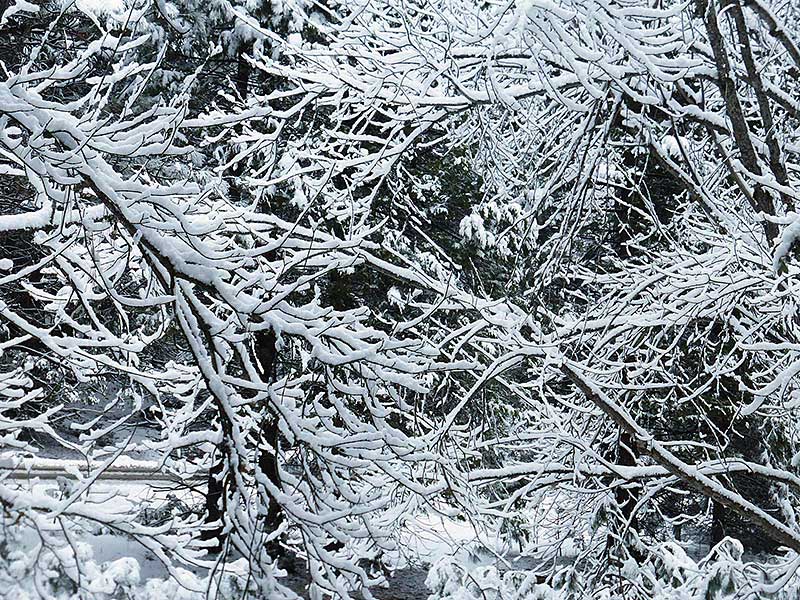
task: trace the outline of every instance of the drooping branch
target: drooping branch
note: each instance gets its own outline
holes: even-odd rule
[[[640,451],[649,456],[658,464],[686,485],[739,515],[777,542],[800,553],[800,534],[766,513],[760,508],[729,489],[696,467],[685,462],[679,458],[637,423],[627,410],[603,392],[601,388],[581,373],[578,366],[564,360],[560,368],[561,372],[581,390],[588,400],[599,408],[624,431],[628,432],[635,440]]]

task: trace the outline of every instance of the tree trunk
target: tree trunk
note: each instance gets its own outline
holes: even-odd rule
[[[615,503],[619,510],[619,520],[611,525],[614,529],[608,534],[607,545],[609,552],[621,543],[625,546],[626,552],[638,562],[643,558],[635,546],[627,544],[623,541],[628,530],[638,530],[638,520],[635,515],[634,511],[640,495],[637,490],[627,486],[618,486],[614,491],[614,497]],[[619,433],[616,451],[616,464],[625,467],[631,467],[636,466],[635,445],[635,440],[629,432],[623,430]]]
[[[279,437],[276,417],[270,415],[265,417],[261,424],[259,445],[258,466],[259,471],[274,487],[279,487],[281,482],[278,465]],[[277,339],[275,333],[271,330],[261,332],[255,335],[255,354],[261,369],[261,374],[264,381],[269,382],[274,381],[277,355]],[[268,491],[265,495],[268,502],[268,509],[265,519],[265,530],[271,532],[276,530],[280,524],[281,518],[280,507]]]
[[[621,513],[626,522],[630,523],[631,527],[636,528],[638,525],[636,517],[634,516],[634,510],[638,499],[638,495],[632,488],[619,486],[615,491],[615,499],[617,504],[620,508]],[[627,431],[622,431],[619,436],[617,459],[617,464],[621,466],[632,467],[636,466],[636,458],[632,449],[635,448],[635,442],[632,436]]]
[[[205,523],[210,527],[202,532],[201,539],[206,540],[215,540],[216,542],[209,550],[213,552],[220,552],[224,545],[224,525],[223,521],[226,503],[226,481],[220,478],[225,468],[226,453],[222,444],[218,449],[219,454],[216,461],[209,471],[205,504]],[[245,57],[248,47],[239,48],[237,56],[237,68],[235,78],[235,86],[240,97],[243,101],[248,94],[249,80],[251,68]],[[235,201],[242,201],[242,192],[237,180],[242,171],[242,165],[236,165],[227,172],[231,180],[230,191]],[[259,466],[261,469],[261,458],[259,458]],[[216,521],[217,525],[210,525]]]
[[[712,548],[714,546],[724,539],[725,535],[724,519],[725,515],[725,507],[720,503],[712,499],[712,510],[711,537],[710,544]]]
[[[201,539],[205,541],[213,540],[215,543],[209,547],[209,552],[217,553],[222,551],[225,542],[224,529],[224,519],[226,503],[225,492],[225,483],[221,476],[224,471],[225,465],[224,451],[220,448],[218,460],[213,465],[209,471],[207,482],[207,491],[205,501],[205,522],[206,526],[201,535]]]

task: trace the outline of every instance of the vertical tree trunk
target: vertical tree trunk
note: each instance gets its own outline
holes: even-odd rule
[[[630,526],[634,529],[638,527],[638,520],[634,515],[634,511],[638,498],[638,493],[629,487],[620,487],[615,490],[615,500],[620,509],[621,515]],[[621,466],[631,467],[636,466],[636,458],[633,452],[633,448],[635,448],[635,442],[632,436],[627,432],[620,432],[617,453],[617,464]]]
[[[280,478],[278,466],[279,438],[277,423],[273,415],[265,416],[261,424],[259,445],[258,468],[270,483],[276,487],[280,486]],[[274,381],[277,355],[277,339],[273,330],[256,333],[255,340],[255,355],[261,368],[261,374],[264,381],[269,382]],[[274,499],[267,495],[269,505],[266,517],[265,527],[267,531],[274,531],[280,524],[280,509]]]
[[[724,516],[725,518],[725,507],[717,501],[712,500],[712,509],[711,538],[710,543],[712,547],[724,539],[725,535]]]
[[[215,544],[209,550],[213,552],[220,552],[224,545],[224,525],[222,521],[225,513],[227,482],[221,476],[225,469],[226,454],[223,442],[218,448],[217,459],[210,469],[207,481],[207,490],[205,504],[205,522],[209,527],[202,532],[201,539],[206,540],[215,540]],[[238,50],[235,80],[235,86],[240,97],[243,101],[248,93],[251,68],[245,57],[248,47],[246,46]],[[235,201],[241,201],[242,192],[237,179],[242,174],[242,165],[237,165],[227,171],[230,178],[230,191]]]
[[[280,487],[280,478],[278,465],[279,437],[277,421],[273,415],[265,415],[260,427],[257,469],[275,487]],[[262,380],[268,383],[274,381],[277,355],[277,339],[273,330],[257,332],[254,341],[254,353],[260,367]],[[237,69],[235,79],[235,87],[242,101],[245,101],[248,95],[252,68],[245,56],[254,49],[251,43],[240,48],[237,54]],[[262,496],[269,502],[265,521],[265,531],[272,532],[279,527],[281,520],[280,506],[268,492]],[[231,189],[238,199],[242,197],[236,178],[243,172],[243,165],[237,165],[229,172],[233,178]]]
[[[235,81],[235,85],[241,99],[244,101],[248,95],[249,87],[249,80],[251,72],[251,65],[246,59],[247,52],[252,49],[252,43],[251,45],[240,48],[237,54],[237,69]]]
[[[228,476],[220,477],[225,469],[226,456],[225,449],[225,440],[218,449],[218,455],[208,474],[205,507],[205,522],[207,526],[203,531],[200,539],[216,541],[208,550],[212,552],[219,552],[223,549],[225,540],[224,529],[224,519],[228,488]],[[276,420],[271,414],[264,418],[260,427],[257,466],[258,471],[265,476],[270,483],[277,487],[280,483],[278,464],[279,436]],[[260,366],[263,381],[268,382],[273,381],[277,354],[277,341],[274,331],[265,331],[255,334],[254,347],[255,356]],[[268,509],[266,514],[265,531],[275,531],[280,524],[281,511],[278,505],[267,492]]]
[[[205,501],[205,522],[206,526],[201,535],[201,539],[205,541],[213,540],[215,543],[209,547],[209,552],[221,553],[225,541],[224,534],[225,494],[225,483],[221,476],[224,471],[224,452],[220,452],[220,456],[210,469],[207,480],[207,491]]]
[[[608,536],[607,545],[610,552],[620,544],[619,540],[624,538],[628,530],[638,530],[638,520],[634,513],[639,497],[639,493],[635,488],[619,486],[614,490],[614,497],[615,503],[619,510],[619,521],[610,525],[614,528]],[[636,465],[635,440],[631,434],[622,430],[619,435],[616,450],[616,465],[631,467]],[[643,558],[636,547],[624,543],[627,554],[639,561]]]

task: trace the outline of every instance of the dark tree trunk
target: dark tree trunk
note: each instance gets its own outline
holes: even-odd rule
[[[225,539],[224,532],[224,518],[226,505],[225,482],[222,476],[225,466],[224,452],[220,452],[218,459],[211,468],[207,480],[207,491],[205,501],[205,522],[206,526],[201,535],[201,539],[205,541],[211,540],[216,542],[208,547],[210,552],[221,552],[224,546]]]
[[[724,524],[725,514],[725,507],[717,501],[712,500],[711,545],[712,547],[724,539],[725,535],[725,528]]]
[[[615,491],[615,500],[626,523],[630,523],[630,527],[636,529],[638,526],[638,519],[634,516],[634,511],[638,498],[638,494],[634,488],[620,486]],[[617,464],[621,466],[631,467],[636,466],[636,458],[632,450],[635,446],[635,442],[630,434],[626,432],[621,432],[619,438],[617,457]]]
[[[607,546],[610,551],[618,545],[618,539],[624,539],[629,530],[638,530],[639,524],[634,510],[639,499],[639,493],[637,488],[629,486],[618,486],[614,492],[614,499],[619,511],[617,524],[611,524],[614,528],[608,537]],[[636,466],[635,441],[627,431],[620,431],[616,449],[616,464],[621,466],[628,467]],[[637,561],[641,561],[643,557],[634,545],[625,544],[626,552]]]
[[[279,437],[276,419],[271,415],[265,417],[261,424],[258,463],[259,470],[273,486],[280,487],[280,476],[278,466]],[[261,374],[264,381],[269,382],[274,380],[277,355],[277,340],[274,331],[259,332],[255,337],[255,354],[261,369]],[[269,497],[269,506],[265,523],[267,531],[274,531],[280,524],[280,510],[273,498]]]
[[[219,552],[223,549],[225,541],[224,526],[228,488],[228,476],[221,476],[225,469],[226,455],[223,441],[215,461],[209,472],[205,505],[205,522],[207,526],[203,531],[201,539],[216,542],[208,548],[212,552]],[[261,424],[257,465],[259,472],[265,476],[270,483],[277,487],[280,483],[278,464],[279,435],[275,418],[268,415]],[[255,334],[254,352],[260,368],[263,381],[273,381],[277,354],[277,338],[272,330]],[[265,531],[275,531],[280,524],[280,508],[267,492],[268,506],[265,525]]]
[[[226,481],[220,477],[225,470],[226,452],[222,445],[218,450],[217,460],[210,469],[207,482],[207,491],[205,505],[205,523],[210,527],[203,531],[201,539],[217,541],[209,550],[217,552],[221,551],[224,545],[224,525],[223,521],[226,503]],[[246,46],[238,50],[235,79],[235,87],[240,97],[243,101],[248,95],[251,68],[244,55],[251,48]],[[227,172],[231,182],[230,188],[232,197],[238,202],[242,197],[242,191],[238,183],[238,178],[242,172],[242,165],[236,165]],[[259,469],[262,461],[260,456],[259,461]]]
[[[237,56],[237,69],[235,81],[235,85],[241,99],[244,101],[248,95],[249,87],[249,82],[251,71],[251,66],[246,57],[247,52],[252,50],[252,44],[239,49]]]

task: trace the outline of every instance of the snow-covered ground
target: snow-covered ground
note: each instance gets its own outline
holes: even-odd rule
[[[152,552],[123,535],[102,528],[82,531],[79,543],[83,578],[94,578],[88,585],[100,599],[124,589],[138,600],[172,599],[193,600],[201,597],[171,581],[168,569]],[[430,565],[445,556],[458,555],[464,560],[484,563],[492,560],[491,553],[476,553],[478,538],[485,540],[468,522],[431,515],[408,520],[401,536],[395,570],[388,578],[388,586],[372,590],[376,598],[390,600],[421,600],[429,597],[425,582]],[[177,501],[189,506],[202,500],[202,496],[188,488],[177,478],[161,473],[156,462],[119,457],[112,466],[105,469],[90,486],[87,498],[118,514],[129,514],[131,519],[140,518],[144,509],[155,510]],[[71,459],[21,459],[0,456],[0,474],[6,485],[60,499],[71,493],[76,483],[75,474],[95,473],[102,465]],[[38,537],[32,529],[15,538],[14,552],[19,562],[37,551]],[[197,590],[207,585],[208,569],[196,567],[182,573]],[[304,575],[300,573],[282,575],[281,583],[303,596],[306,583]],[[32,587],[18,580],[14,599],[37,598]],[[24,567],[21,562],[16,569],[21,573]],[[233,571],[242,566],[234,562]]]
[[[387,575],[386,586],[371,589],[377,600],[496,600],[562,599],[535,574],[542,561],[510,545],[499,532],[475,528],[469,520],[430,513],[406,519],[400,532],[397,555],[389,558],[395,569]],[[214,592],[210,597],[228,600],[240,597],[240,583],[246,579],[246,560],[229,560],[222,576],[209,571],[213,561],[176,570],[182,579],[180,583],[155,554],[129,537],[101,526],[83,529],[73,543],[79,562],[84,591],[77,595],[56,595],[57,600],[111,600],[119,597],[135,600],[200,600],[207,597],[207,589]],[[199,504],[204,499],[196,486],[194,491],[177,477],[163,475],[157,462],[120,457],[102,472],[91,485],[85,498],[119,514],[129,514],[131,520],[147,520],[146,511],[170,510],[177,505],[186,507]],[[91,464],[72,459],[15,459],[0,455],[0,475],[6,485],[60,499],[67,498],[77,484],[76,474],[98,473],[103,463]],[[40,553],[39,537],[33,527],[16,531],[5,569],[0,569],[0,599],[5,600],[37,600],[41,597],[30,571],[31,557]],[[705,576],[690,552],[673,545],[664,555],[673,557],[674,567],[693,575],[701,584]],[[300,566],[295,572],[276,571],[279,583],[302,597],[307,597],[307,576]],[[59,571],[56,559],[44,560],[44,567]],[[686,585],[698,587],[691,580]]]

